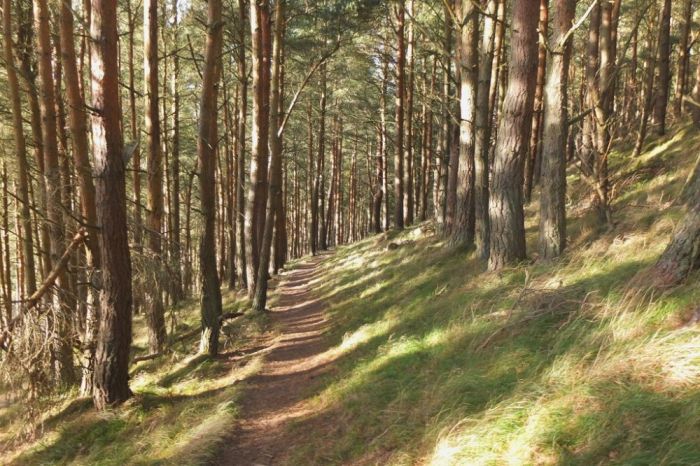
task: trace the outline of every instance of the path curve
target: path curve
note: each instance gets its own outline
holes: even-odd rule
[[[240,419],[221,455],[213,464],[243,466],[269,466],[279,464],[279,460],[295,446],[293,440],[287,438],[287,428],[293,421],[310,413],[305,403],[310,381],[328,370],[330,361],[324,356],[329,346],[323,335],[329,324],[324,314],[324,303],[314,298],[310,283],[316,278],[318,266],[323,260],[324,256],[315,256],[282,276],[278,289],[279,299],[271,314],[271,320],[280,332],[267,356],[260,372],[246,381],[246,387],[241,399],[241,412]]]

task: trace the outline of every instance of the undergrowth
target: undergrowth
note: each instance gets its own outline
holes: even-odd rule
[[[642,156],[632,161],[625,150],[612,153],[614,227],[600,232],[585,197],[590,190],[570,171],[569,228],[570,246],[565,256],[553,263],[530,262],[498,273],[485,273],[483,263],[472,256],[471,251],[449,249],[427,222],[397,235],[381,235],[338,250],[324,265],[323,280],[317,283],[317,294],[326,300],[334,326],[328,335],[338,370],[318,381],[313,402],[316,414],[293,427],[301,438],[287,464],[344,464],[519,465],[536,464],[589,465],[593,464],[700,465],[700,327],[688,319],[700,300],[698,274],[673,290],[657,294],[631,282],[634,276],[657,259],[683,210],[676,201],[700,147],[700,137],[695,129],[686,126],[668,139],[652,142]],[[528,244],[535,250],[537,199],[528,208]]]
[[[216,360],[196,354],[199,336],[199,305],[192,300],[169,312],[170,342],[168,353],[158,358],[133,364],[130,373],[133,398],[119,408],[103,412],[95,412],[90,399],[77,397],[75,391],[63,394],[59,399],[42,400],[46,412],[37,423],[26,425],[25,407],[18,404],[0,405],[0,464],[17,465],[52,464],[93,465],[172,464],[185,465],[206,463],[218,450],[223,440],[229,435],[236,420],[242,380],[259,369],[262,357],[240,349],[252,347],[263,338],[267,325],[263,318],[244,317],[226,322],[222,329],[222,354]],[[136,315],[134,323],[133,354],[144,355],[147,351],[147,335],[143,315]],[[233,312],[245,305],[247,298],[224,293],[224,312]]]

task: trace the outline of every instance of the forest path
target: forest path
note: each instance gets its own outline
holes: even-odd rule
[[[238,425],[231,434],[220,456],[213,464],[244,466],[269,466],[279,464],[279,460],[296,445],[287,428],[294,420],[313,413],[307,406],[309,381],[330,369],[330,360],[324,355],[330,346],[323,336],[329,324],[324,314],[325,307],[323,302],[314,297],[312,281],[317,277],[319,264],[324,260],[324,256],[315,256],[282,275],[278,290],[279,299],[271,314],[272,323],[280,332],[267,356],[260,372],[246,381],[246,387],[241,399],[241,411]]]

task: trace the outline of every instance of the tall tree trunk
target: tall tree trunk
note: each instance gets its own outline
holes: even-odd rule
[[[540,155],[542,148],[540,138],[542,130],[543,112],[543,97],[544,91],[547,51],[545,42],[548,37],[549,7],[549,0],[541,0],[540,7],[539,30],[540,37],[538,51],[537,82],[535,90],[534,105],[534,111],[529,149],[529,155],[526,160],[525,172],[524,197],[526,202],[530,203],[533,186],[537,183],[539,176]]]
[[[395,138],[396,144],[394,162],[394,182],[395,200],[394,225],[398,230],[403,229],[404,225],[404,166],[403,162],[404,130],[405,80],[406,49],[405,46],[405,9],[404,0],[399,0],[396,9],[396,15],[397,25],[396,29],[398,50],[396,70],[397,76],[396,105],[396,134]]]
[[[679,46],[679,52],[677,74],[675,86],[674,105],[674,115],[678,118],[680,117],[683,109],[683,103],[687,87],[687,80],[689,65],[689,40],[693,16],[693,0],[684,0],[683,11],[683,24]]]
[[[509,77],[495,151],[493,175],[493,187],[491,193],[489,207],[491,235],[491,248],[489,260],[489,270],[496,270],[526,258],[523,204],[522,197],[523,166],[531,129],[531,120],[536,80],[537,54],[537,31],[539,0],[523,0],[515,3],[513,15]]]
[[[42,138],[44,146],[44,180],[47,196],[47,216],[50,234],[48,247],[52,265],[57,262],[63,253],[65,239],[63,214],[61,202],[61,182],[56,117],[56,101],[52,63],[48,5],[46,0],[35,0],[33,3],[34,23],[37,41],[38,65],[41,98],[40,105]],[[61,383],[70,384],[75,381],[75,376],[68,330],[69,317],[60,312],[57,318],[58,340],[56,344],[56,370]],[[69,282],[67,272],[63,268],[57,279],[59,292],[54,298],[54,305],[57,310],[61,308],[62,302],[66,298],[69,291]]]
[[[163,161],[161,149],[161,138],[159,112],[158,49],[158,4],[156,0],[145,0],[144,7],[144,71],[145,93],[145,129],[147,140],[147,157],[148,191],[147,206],[148,210],[149,248],[153,256],[151,270],[146,271],[147,276],[146,295],[148,308],[146,312],[149,337],[149,348],[152,353],[160,352],[165,344],[166,335],[163,303],[162,298],[160,264],[162,260],[162,241],[161,237],[164,208],[163,185]]]
[[[274,42],[272,56],[272,65],[270,101],[269,106],[273,111],[269,119],[270,129],[269,133],[270,161],[270,175],[269,192],[267,198],[267,210],[260,254],[260,261],[252,307],[253,312],[264,312],[267,300],[268,278],[268,271],[271,253],[275,215],[281,211],[282,169],[282,140],[279,131],[279,120],[278,116],[280,93],[280,64],[283,35],[283,0],[277,0],[275,10],[275,19]]]
[[[215,175],[217,144],[217,103],[219,80],[221,66],[222,30],[222,0],[208,0],[207,31],[202,89],[200,104],[197,146],[202,221],[204,226],[199,247],[201,290],[201,327],[200,352],[213,356],[218,353],[218,342],[220,326],[219,320],[222,310],[222,300],[216,260],[216,236]]]
[[[460,23],[458,40],[459,52],[458,64],[460,69],[460,118],[459,141],[459,160],[457,177],[455,213],[454,222],[451,227],[450,243],[454,246],[463,246],[472,243],[474,239],[475,218],[474,213],[474,193],[475,173],[474,168],[475,146],[475,121],[477,90],[478,56],[478,11],[471,0],[459,0],[456,5],[457,10],[456,14]]]
[[[312,197],[311,210],[311,252],[314,256],[319,249],[325,249],[319,242],[321,235],[321,231],[320,224],[323,213],[323,209],[320,203],[323,186],[322,180],[324,175],[325,153],[325,123],[327,99],[327,86],[326,65],[322,64],[320,70],[321,77],[320,80],[321,95],[320,102],[320,118],[318,134],[318,150],[311,197]]]
[[[664,135],[666,131],[666,119],[670,81],[670,55],[671,57],[670,42],[671,0],[663,0],[659,26],[658,71],[659,75],[653,119],[657,135]]]
[[[268,187],[268,141],[270,108],[269,99],[269,89],[270,71],[269,67],[270,51],[270,33],[269,0],[263,0],[250,3],[250,19],[252,39],[253,113],[251,167],[250,171],[251,175],[246,212],[246,227],[245,232],[247,248],[247,283],[250,296],[254,294],[259,263],[260,243],[264,226]]]
[[[92,15],[90,23],[90,47],[92,66],[92,106],[96,111],[91,113],[91,118],[95,167],[97,219],[100,227],[100,254],[102,262],[102,286],[100,294],[100,324],[96,351],[93,399],[96,407],[100,409],[124,402],[131,394],[128,384],[128,372],[132,317],[131,266],[127,234],[126,211],[125,167],[120,120],[117,50],[117,0],[92,0]]]
[[[498,0],[489,0],[487,6],[488,15],[484,19],[484,25],[479,62],[475,124],[475,145],[474,149],[475,167],[475,187],[474,191],[475,217],[475,235],[476,255],[482,259],[488,258],[489,252],[489,216],[488,212],[489,196],[489,158],[491,131],[490,91],[495,39],[496,22],[494,19],[497,9]]]
[[[566,152],[568,109],[568,89],[569,67],[573,37],[567,35],[575,16],[576,0],[556,0],[553,21],[553,33],[551,41],[551,49],[544,93],[544,128],[542,150],[542,182],[540,205],[539,236],[539,251],[541,259],[549,259],[559,256],[566,246],[566,212],[565,208],[566,184]]]
[[[73,162],[77,174],[82,218],[87,225],[89,235],[86,241],[88,252],[87,257],[88,267],[92,269],[91,274],[100,269],[101,265],[98,240],[97,217],[92,169],[90,162],[87,119],[83,97],[79,86],[80,80],[75,52],[75,46],[73,14],[67,2],[62,2],[60,9],[60,32],[62,48],[62,59],[64,70],[64,79],[68,101],[70,130],[73,146]],[[86,395],[92,392],[94,354],[99,322],[97,299],[92,299],[94,292],[90,290],[85,322],[84,345],[86,349],[81,386],[81,392]]]
[[[27,296],[32,295],[36,289],[36,275],[33,249],[34,245],[30,206],[29,187],[29,165],[27,156],[26,141],[23,128],[22,111],[19,83],[15,67],[12,33],[11,0],[3,0],[3,43],[4,57],[12,114],[14,143],[17,159],[18,181],[18,200],[20,204],[20,213],[22,229],[22,263],[24,290]]]
[[[406,115],[404,148],[405,156],[404,189],[405,193],[404,200],[404,207],[405,223],[411,225],[414,220],[414,194],[413,181],[414,177],[413,162],[413,118],[414,110],[413,106],[415,78],[415,41],[414,30],[415,0],[408,0],[407,9],[409,19],[407,37],[408,42],[406,52],[406,62],[408,69],[407,75],[408,81],[405,93],[405,105]]]
[[[171,223],[171,252],[173,268],[172,289],[173,305],[184,299],[182,279],[181,254],[181,222],[180,199],[180,96],[179,88],[180,68],[179,58],[177,52],[179,45],[179,21],[177,0],[173,0],[172,6],[173,16],[173,46],[176,52],[172,56],[173,69],[171,79],[172,107],[172,142],[171,151],[172,189],[170,213],[172,218]]]
[[[245,180],[246,127],[247,119],[248,82],[246,68],[245,50],[246,18],[246,7],[245,0],[238,0],[239,14],[239,35],[240,49],[236,58],[240,92],[240,99],[238,105],[238,132],[236,140],[237,162],[236,202],[237,228],[236,244],[238,249],[236,253],[236,264],[240,288],[247,288],[246,263],[246,246],[245,223],[246,213]]]

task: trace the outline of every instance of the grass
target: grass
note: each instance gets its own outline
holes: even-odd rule
[[[572,170],[569,176],[569,250],[552,264],[534,260],[498,273],[488,273],[469,250],[449,249],[427,222],[399,233],[389,232],[340,249],[322,262],[322,279],[312,283],[317,297],[325,300],[332,325],[326,336],[336,369],[308,382],[310,415],[290,426],[295,440],[287,465],[375,464],[388,465],[700,465],[700,328],[689,320],[700,301],[699,273],[674,290],[652,294],[632,278],[656,260],[683,211],[677,200],[700,148],[700,133],[686,125],[667,138],[652,141],[640,157],[631,161],[628,150],[617,150],[610,155],[615,226],[600,232],[590,208],[589,190]],[[11,434],[0,434],[0,464],[205,464],[236,420],[241,379],[256,371],[261,361],[253,357],[246,365],[226,358],[210,360],[194,356],[196,340],[176,344],[171,357],[141,363],[133,368],[134,399],[118,410],[95,414],[86,400],[67,397],[45,414],[43,433],[34,443],[14,443]],[[224,338],[228,351],[258,337],[265,326],[245,319],[227,327]],[[23,417],[20,406],[0,408],[1,431],[17,431]],[[177,334],[185,334],[198,323],[194,304],[178,311]],[[528,246],[535,249],[537,199],[527,209]],[[136,349],[145,352],[144,324],[137,320]]]
[[[203,464],[214,455],[236,422],[242,380],[260,368],[261,356],[239,357],[237,350],[260,342],[267,326],[262,318],[240,318],[226,323],[222,329],[223,355],[215,359],[197,355],[199,317],[197,303],[189,302],[173,311],[171,325],[175,330],[171,335],[171,353],[156,359],[135,364],[131,369],[131,387],[135,396],[121,407],[102,413],[95,412],[89,399],[76,397],[75,392],[64,394],[61,399],[45,402],[46,411],[35,427],[37,437],[31,441],[16,434],[27,430],[22,406],[12,405],[0,410],[0,464],[17,465],[36,464],[106,465]],[[147,339],[143,316],[136,316],[134,330],[134,353],[145,354]],[[224,312],[234,311],[245,304],[247,299],[224,293]]]
[[[287,464],[574,465],[607,464],[652,465],[700,465],[700,327],[685,321],[700,300],[697,274],[685,284],[663,294],[650,294],[631,285],[633,276],[656,260],[683,210],[672,200],[677,199],[700,149],[700,135],[691,127],[681,127],[672,137],[652,142],[636,161],[624,151],[612,153],[615,225],[610,231],[598,232],[591,212],[584,208],[587,190],[573,170],[570,175],[570,247],[566,255],[552,264],[533,262],[495,274],[484,272],[484,264],[472,257],[470,251],[450,250],[426,223],[399,234],[381,235],[338,250],[324,265],[324,279],[317,291],[328,303],[334,325],[328,336],[338,369],[316,383],[312,402],[316,415],[293,426],[301,439]],[[536,200],[528,209],[528,245],[536,245]],[[402,245],[389,251],[389,241]]]

